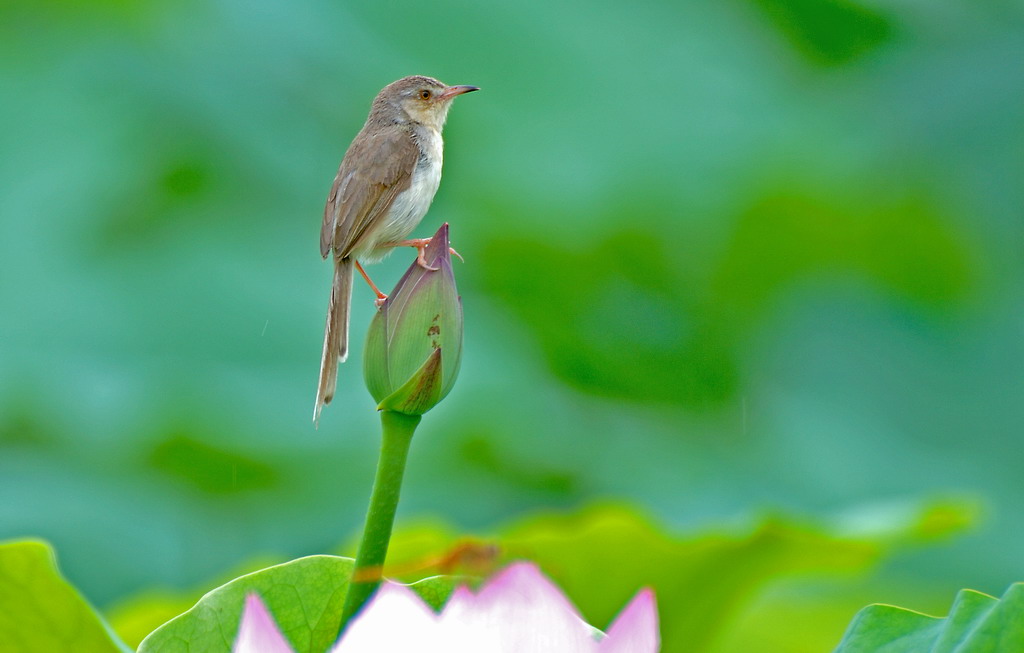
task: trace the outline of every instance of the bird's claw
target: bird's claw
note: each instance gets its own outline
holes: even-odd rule
[[[425,253],[431,239],[422,238],[424,239],[412,239],[384,244],[393,247],[404,246],[415,247],[417,251],[417,263],[423,268],[427,270],[434,271],[438,270],[439,268],[428,265],[425,258]],[[460,261],[465,262],[465,259],[453,248],[449,247],[450,253],[460,259]]]
[[[417,263],[423,268],[430,271],[435,271],[439,269],[438,267],[432,267],[428,265],[425,259],[425,253],[427,246],[426,244],[419,245],[413,245],[417,250]]]
[[[427,248],[428,244],[423,244],[422,246],[418,245],[411,245],[417,248],[418,251],[417,262],[421,267],[431,271],[435,271],[439,269],[438,267],[432,267],[427,264],[425,258],[425,252]],[[465,259],[453,248],[449,247],[450,254],[455,256],[464,263]]]

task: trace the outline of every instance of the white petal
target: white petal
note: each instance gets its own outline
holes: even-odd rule
[[[485,584],[477,595],[463,589],[455,592],[440,617],[446,641],[458,645],[457,650],[495,652],[556,651],[568,653],[589,653],[597,651],[597,643],[591,635],[591,630],[580,617],[575,608],[554,584],[545,577],[536,566],[528,563],[515,563]]]
[[[532,563],[518,563],[510,566],[489,581],[476,593],[463,586],[455,590],[439,617],[409,587],[391,583],[385,584],[352,623],[331,653],[375,653],[379,651],[415,651],[419,653],[527,653],[554,651],[561,653],[656,653],[659,647],[658,624],[653,593],[645,589],[631,601],[612,625],[607,637],[602,637],[582,620],[577,610],[558,588]]]
[[[342,638],[330,652],[335,653],[366,653],[384,651],[433,651],[442,649],[436,647],[438,631],[437,616],[414,591],[403,585],[386,582],[350,623]]]
[[[256,594],[251,593],[247,597],[238,633],[232,651],[236,653],[294,653],[261,600]]]

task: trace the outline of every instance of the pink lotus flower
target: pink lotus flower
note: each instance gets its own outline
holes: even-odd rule
[[[489,580],[477,593],[461,586],[454,592],[440,614],[436,613],[405,585],[386,582],[352,623],[330,653],[367,653],[379,651],[408,651],[464,653],[536,653],[552,651],[568,653],[655,653],[659,648],[658,621],[653,591],[647,589],[640,591],[619,615],[605,634],[587,625],[562,592],[531,563],[515,563]],[[291,649],[257,595],[249,595],[234,648],[234,653],[293,653]]]

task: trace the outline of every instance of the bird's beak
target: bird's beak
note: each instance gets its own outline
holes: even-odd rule
[[[479,87],[464,85],[459,85],[455,86],[449,86],[440,94],[440,98],[445,99],[449,99],[459,95],[479,90]]]

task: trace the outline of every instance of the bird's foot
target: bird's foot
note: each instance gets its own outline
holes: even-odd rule
[[[362,266],[358,261],[355,261],[355,265],[357,269],[369,285],[376,295],[375,304],[377,308],[381,307],[388,296],[379,290],[379,289],[369,277]]]
[[[417,263],[422,267],[428,270],[435,271],[439,268],[429,266],[426,262],[425,257],[426,250],[431,240],[430,238],[421,238],[417,239],[410,239],[384,244],[387,246],[394,247],[407,246],[417,248]],[[464,262],[464,258],[453,248],[449,248],[451,254],[457,257]]]

